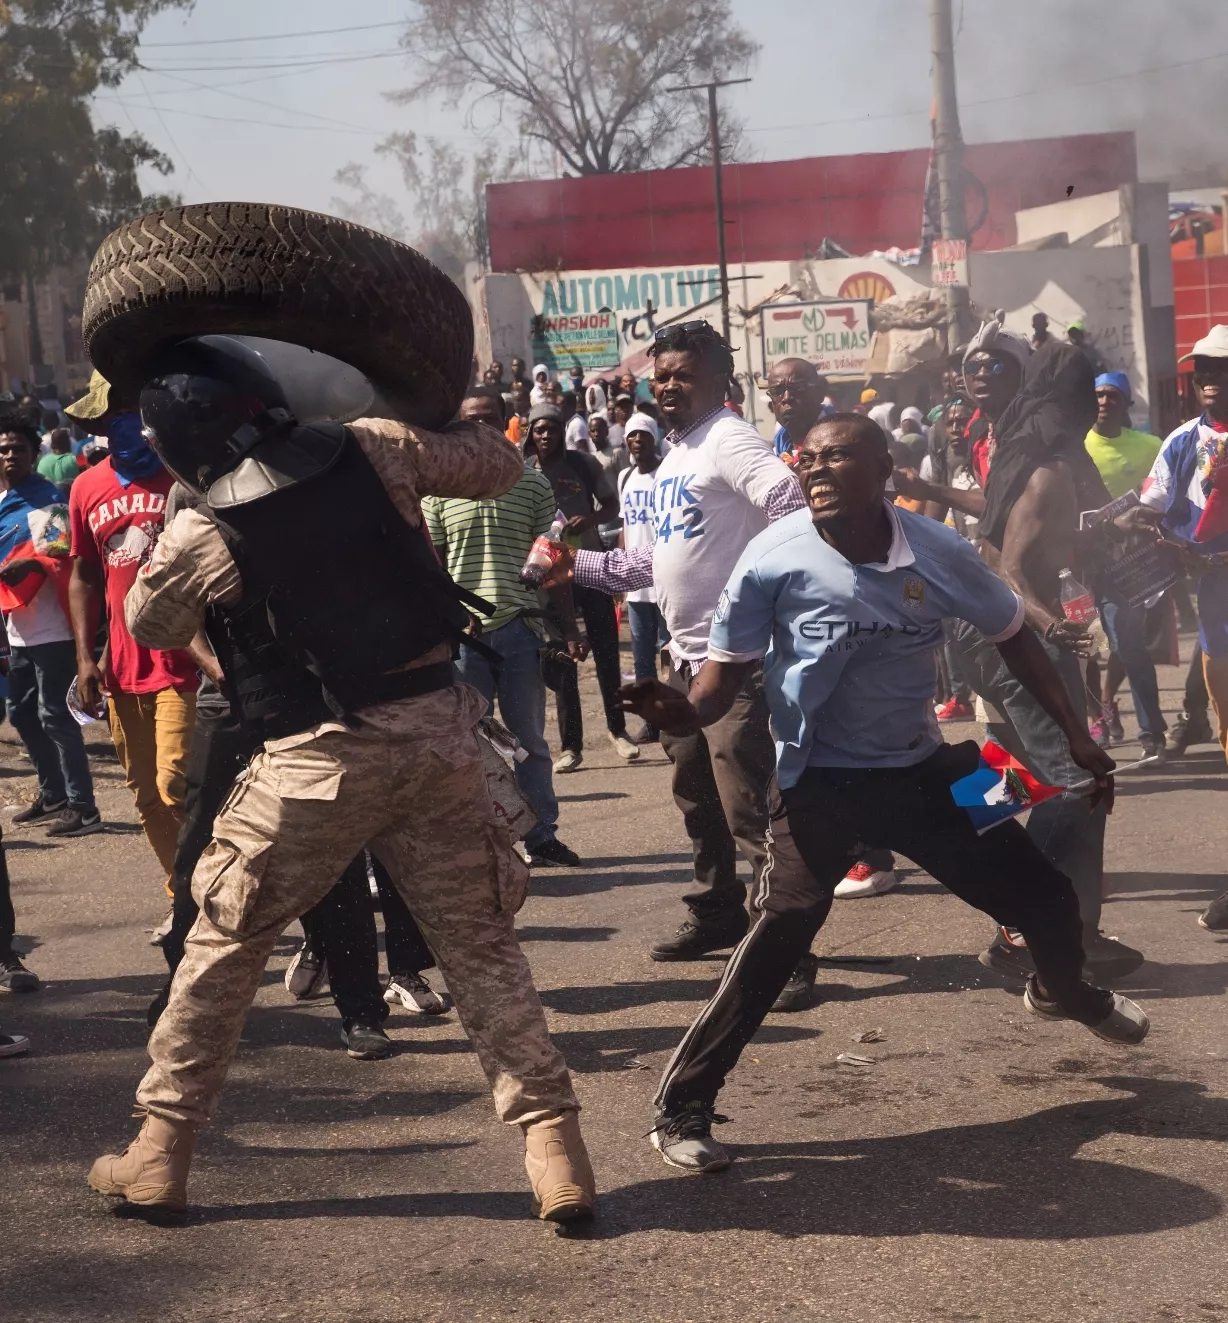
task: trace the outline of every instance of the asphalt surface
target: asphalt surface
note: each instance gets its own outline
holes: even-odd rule
[[[1153,1033],[1141,1049],[1114,1049],[1075,1025],[1042,1023],[1024,1015],[1019,991],[975,962],[991,925],[902,860],[903,887],[879,899],[838,903],[820,938],[822,1006],[768,1021],[721,1097],[735,1166],[721,1176],[693,1177],[665,1168],[645,1139],[658,1072],[720,974],[720,960],[662,966],[647,959],[649,941],[679,922],[689,860],[659,749],[626,766],[608,744],[589,691],[588,749],[582,771],[559,779],[563,837],[584,856],[583,868],[540,872],[518,924],[557,1038],[573,1068],[603,1197],[592,1232],[567,1237],[530,1219],[518,1132],[496,1124],[482,1077],[452,1014],[439,1023],[397,1012],[388,1024],[399,1051],[389,1062],[351,1062],[341,1048],[332,1003],[292,1004],[281,981],[295,943],[287,933],[267,973],[217,1116],[200,1140],[187,1226],[166,1230],[119,1218],[84,1183],[92,1159],[127,1142],[132,1091],[144,1068],[145,1008],[161,982],[161,957],[145,936],[165,912],[158,877],[115,763],[93,732],[107,834],[61,844],[4,826],[27,962],[46,982],[40,993],[0,998],[0,1024],[33,1038],[32,1055],[0,1062],[2,1320],[344,1320],[348,1323],[799,1320],[881,1323],[1142,1323],[1228,1319],[1224,1266],[1228,1065],[1224,1009],[1228,943],[1196,926],[1196,914],[1224,888],[1227,774],[1213,745],[1121,787],[1109,831],[1107,928],[1149,955],[1128,989],[1153,1015]],[[0,728],[0,802],[19,804],[34,785],[8,726]],[[1165,708],[1179,706],[1181,672],[1163,669]],[[867,1068],[836,1065],[844,1050],[874,1058]],[[855,1047],[852,1036],[876,1027],[884,1039]],[[840,963],[852,956],[887,957],[887,963]]]

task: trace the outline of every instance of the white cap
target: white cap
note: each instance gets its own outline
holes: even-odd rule
[[[1206,336],[1196,342],[1191,351],[1178,360],[1184,362],[1196,357],[1228,358],[1228,324],[1221,324],[1212,327]]]
[[[652,436],[653,440],[659,444],[660,438],[658,423],[649,415],[637,412],[631,415],[624,427],[624,436],[628,436],[632,433],[638,431],[645,432]]]

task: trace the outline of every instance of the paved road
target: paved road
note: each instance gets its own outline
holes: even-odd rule
[[[665,1169],[644,1140],[657,1073],[721,970],[719,961],[655,966],[644,954],[650,938],[677,922],[688,860],[659,753],[629,767],[595,734],[583,771],[561,780],[564,836],[585,856],[582,869],[541,873],[519,923],[555,1032],[575,1072],[604,1202],[592,1235],[565,1238],[529,1219],[517,1134],[495,1124],[483,1081],[454,1019],[426,1026],[400,1013],[389,1024],[400,1051],[387,1063],[353,1063],[341,1052],[332,1004],[291,1005],[280,982],[293,942],[284,939],[252,1014],[219,1114],[199,1145],[190,1225],[169,1231],[116,1219],[83,1182],[90,1161],[132,1133],[127,1109],[143,1064],[144,1008],[159,984],[160,957],[143,936],[164,912],[155,871],[113,761],[100,760],[103,808],[114,834],[58,845],[5,829],[22,933],[36,946],[28,962],[48,983],[38,995],[0,1000],[2,1022],[33,1037],[36,1054],[0,1064],[0,1218],[5,1258],[0,1314],[4,1320],[297,1320],[346,1323],[799,1320],[880,1323],[1141,1323],[1228,1320],[1224,1265],[1228,1088],[1225,943],[1195,926],[1198,910],[1225,886],[1224,760],[1210,747],[1122,789],[1108,839],[1114,898],[1105,925],[1150,954],[1132,985],[1156,1025],[1144,1049],[1115,1050],[1078,1028],[1025,1018],[1018,993],[975,963],[989,925],[914,869],[894,895],[838,905],[820,940],[824,1005],[801,1015],[774,1018],[755,1041],[722,1099],[737,1164],[725,1175],[696,1179]],[[0,799],[14,804],[32,788],[7,726],[0,734]],[[855,1033],[878,1026],[886,1033],[861,1072],[834,1064]],[[1164,671],[1166,707],[1178,706],[1178,672]],[[887,965],[839,964],[849,954],[891,956]]]

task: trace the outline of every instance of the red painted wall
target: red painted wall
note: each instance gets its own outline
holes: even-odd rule
[[[497,271],[607,269],[660,266],[717,261],[711,170],[696,168],[489,185],[486,194],[493,270]],[[814,251],[826,236],[856,255],[893,246],[910,249],[919,243],[923,189],[930,152],[923,150],[733,165],[724,171],[729,262],[798,259]],[[987,187],[990,203],[989,220],[972,240],[975,248],[996,249],[1015,243],[1014,211],[1062,200],[1069,185],[1086,196],[1138,180],[1133,133],[1109,133],[966,147],[966,166]]]
[[[1190,352],[1195,341],[1205,336],[1213,324],[1228,323],[1228,255],[1174,260],[1173,265],[1177,352],[1179,357]],[[1191,365],[1182,365],[1187,370],[1191,370]]]

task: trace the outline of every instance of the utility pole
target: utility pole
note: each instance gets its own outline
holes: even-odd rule
[[[940,194],[940,230],[943,239],[968,241],[963,160],[963,143],[958,110],[951,0],[931,0],[930,10],[934,112],[933,153]],[[949,311],[948,339],[952,350],[972,334],[969,290],[965,284],[946,286]]]
[[[721,297],[722,332],[727,342],[730,337],[730,302],[726,244],[721,152],[717,92],[720,88],[751,82],[750,78],[715,80],[703,84],[675,86],[664,90],[674,92],[706,90],[708,99],[710,144],[713,164],[716,220]]]

